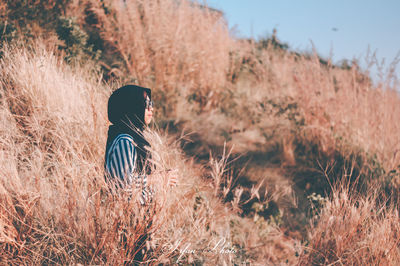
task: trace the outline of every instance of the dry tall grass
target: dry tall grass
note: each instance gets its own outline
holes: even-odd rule
[[[91,72],[93,65],[70,67],[65,64],[51,47],[60,42],[53,33],[45,42],[46,46],[2,48],[0,64],[0,148],[0,216],[0,255],[2,262],[34,264],[45,263],[119,264],[132,260],[140,237],[148,230],[152,233],[148,258],[152,263],[176,263],[230,264],[247,262],[258,264],[298,263],[296,253],[302,253],[303,245],[283,233],[291,234],[272,218],[240,217],[241,207],[248,198],[243,197],[245,187],[231,187],[234,177],[226,169],[227,158],[211,157],[208,166],[203,168],[183,156],[177,143],[162,133],[149,132],[157,170],[149,179],[158,190],[155,202],[146,215],[123,191],[117,198],[107,194],[103,176],[103,157],[106,134],[106,100],[114,85],[103,84],[101,74]],[[321,152],[329,154],[339,149],[344,155],[360,151],[365,156],[375,154],[387,171],[400,165],[399,144],[399,96],[391,81],[375,87],[355,64],[348,70],[321,64],[318,57],[299,55],[270,47],[258,48],[256,43],[236,40],[229,36],[226,24],[220,14],[182,0],[144,1],[97,1],[69,1],[65,9],[66,15],[79,18],[81,26],[98,32],[104,43],[103,66],[122,79],[134,78],[140,85],[153,87],[155,98],[164,108],[159,116],[181,122],[187,130],[196,132],[203,146],[221,146],[226,140],[233,153],[257,152],[264,156],[265,165],[255,165],[247,174],[265,184],[270,195],[264,197],[275,201],[282,213],[295,206],[296,199],[307,195],[293,195],[294,182],[279,170],[285,166],[296,167],[295,140],[316,141]],[[374,195],[358,196],[354,190],[334,190],[314,225],[309,230],[310,247],[303,252],[300,263],[393,264],[399,259],[398,205],[383,209]],[[179,169],[180,186],[165,191],[166,178],[161,170],[172,168]],[[223,239],[227,248],[234,247],[235,253],[220,254],[208,249],[215,247],[220,251]],[[279,159],[271,163],[265,154],[277,145]],[[255,186],[247,193],[257,198],[259,192]],[[46,32],[35,24],[31,32]],[[231,193],[233,200],[225,203],[221,200]]]
[[[285,258],[294,263],[295,241],[283,235],[277,226],[259,221],[259,231],[249,230],[254,227],[252,219],[239,217],[232,205],[222,203],[221,199],[215,195],[221,187],[224,164],[216,164],[213,177],[216,181],[212,188],[202,176],[208,177],[207,170],[201,170],[191,161],[185,160],[176,143],[154,132],[146,133],[151,141],[156,169],[149,179],[157,191],[154,203],[148,208],[140,208],[134,200],[128,201],[129,195],[123,192],[116,195],[109,194],[103,178],[103,156],[107,125],[105,113],[107,96],[112,89],[99,83],[97,74],[78,67],[73,69],[40,47],[28,49],[23,47],[5,48],[0,62],[2,127],[1,158],[1,203],[0,232],[1,258],[3,263],[25,263],[30,264],[53,263],[116,264],[132,261],[140,238],[147,232],[152,233],[147,260],[152,263],[180,261],[184,263],[228,264],[244,262],[267,262],[276,263]],[[166,189],[166,177],[162,169],[178,169],[180,184],[177,188]],[[236,197],[235,204],[240,204],[242,198]]]
[[[395,169],[400,163],[399,129],[400,109],[400,99],[397,87],[390,86],[390,82],[380,84],[376,87],[367,76],[368,72],[360,70],[355,64],[350,70],[321,64],[317,55],[309,57],[275,49],[271,47],[259,50],[249,48],[252,44],[244,43],[241,49],[247,61],[239,72],[237,80],[224,100],[221,104],[223,111],[214,110],[210,113],[205,113],[197,120],[189,123],[195,125],[201,123],[201,135],[210,130],[215,134],[208,134],[206,138],[215,138],[207,141],[213,143],[220,142],[224,137],[223,131],[231,133],[232,141],[239,152],[250,149],[258,149],[260,145],[268,145],[268,139],[263,136],[264,132],[274,141],[280,136],[284,136],[283,144],[289,144],[295,129],[298,139],[301,135],[309,139],[318,141],[322,151],[328,153],[342,146],[357,151],[361,150],[366,153],[375,154],[387,170]],[[300,118],[304,118],[304,126],[297,128],[292,127]],[[291,113],[290,104],[293,108]]]
[[[226,119],[226,115],[220,115],[219,109],[207,108],[211,113],[204,113],[205,117],[216,117],[216,127],[204,125],[218,137],[222,131],[241,131],[234,136],[241,140],[234,146],[247,146],[242,144],[247,141],[251,146],[254,138],[261,144],[265,143],[262,134],[254,124],[266,131],[278,123],[285,125],[279,129],[287,132],[287,127],[280,116],[277,120],[270,114],[259,123],[252,121],[251,116],[256,115],[261,116],[265,110],[254,108],[266,100],[289,99],[299,107],[299,111],[305,119],[306,125],[303,133],[313,139],[319,138],[322,150],[329,151],[338,143],[350,143],[371,154],[376,154],[388,171],[400,164],[398,127],[399,113],[399,98],[397,84],[390,81],[393,70],[389,70],[388,80],[376,87],[355,63],[349,70],[321,64],[317,56],[306,56],[275,49],[272,45],[259,50],[254,42],[238,41],[230,36],[226,23],[220,12],[210,10],[198,4],[183,0],[144,1],[140,0],[130,1],[111,0],[103,1],[82,0],[66,2],[63,13],[68,16],[77,18],[82,28],[98,34],[103,48],[103,58],[102,65],[109,64],[106,68],[124,78],[128,76],[139,84],[157,89],[155,96],[163,105],[163,113],[169,118],[188,120],[193,119],[193,114],[187,111],[194,106],[185,102],[194,101],[200,104],[203,111],[205,106],[214,106],[223,101],[231,102],[229,109],[238,109],[239,117]],[[228,90],[233,91],[233,97],[224,98],[222,94]],[[54,1],[44,1],[44,7],[54,5]],[[47,42],[54,42],[54,33],[50,33]],[[284,141],[284,146],[290,151],[290,141]],[[5,10],[15,6],[3,4]],[[14,13],[3,10],[3,16]],[[193,123],[192,130],[198,128],[197,123]],[[36,27],[31,26],[33,34]],[[214,142],[222,143],[219,139]],[[243,131],[247,131],[247,138]],[[198,114],[198,109],[193,113]]]
[[[199,97],[204,97],[219,90],[226,82],[226,76],[230,66],[229,51],[234,42],[229,35],[226,23],[221,14],[210,10],[190,1],[126,1],[112,0],[102,3],[95,1],[83,1],[86,13],[81,16],[77,16],[77,11],[82,9],[70,7],[71,15],[83,18],[90,14],[96,17],[91,26],[99,29],[101,35],[115,56],[120,56],[128,73],[142,85],[159,89],[165,92],[175,93],[178,86],[183,94],[197,93]],[[112,14],[106,14],[107,10]],[[185,87],[187,92],[182,91]]]
[[[398,204],[387,207],[385,202],[379,202],[379,194],[375,191],[371,191],[367,197],[359,197],[355,191],[344,185],[337,187],[315,220],[316,224],[311,226],[309,239],[310,245],[305,248],[305,252],[301,257],[299,265],[397,265],[400,260],[400,222]]]

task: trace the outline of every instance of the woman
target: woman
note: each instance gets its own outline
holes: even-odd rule
[[[116,182],[120,187],[127,188],[134,184],[142,191],[139,200],[142,205],[148,203],[151,199],[151,192],[147,185],[147,176],[151,171],[148,162],[150,155],[148,149],[150,145],[147,140],[143,137],[143,130],[151,122],[153,114],[153,103],[151,100],[151,91],[150,89],[132,85],[128,85],[115,90],[110,97],[108,103],[108,116],[109,120],[113,125],[109,126],[105,157],[105,168],[108,181]]]
[[[141,87],[134,85],[128,85],[120,88],[113,92],[108,101],[108,116],[109,120],[112,124],[109,128],[105,156],[105,167],[107,180],[116,182],[121,187],[125,187],[135,184],[137,188],[142,188],[141,195],[139,199],[143,205],[151,199],[151,193],[147,186],[147,177],[151,172],[151,168],[149,162],[151,155],[148,149],[150,146],[149,142],[143,137],[143,129],[150,124],[153,114],[153,103],[151,99],[151,89]],[[174,186],[178,183],[175,175],[177,171],[167,171],[168,185]]]
[[[147,184],[147,177],[151,172],[151,168],[148,162],[151,156],[149,150],[150,144],[143,136],[143,130],[150,124],[153,114],[153,103],[151,99],[151,91],[150,89],[132,85],[128,85],[115,90],[110,97],[108,103],[108,115],[109,121],[113,124],[109,127],[105,158],[106,180],[112,183],[117,183],[119,187],[129,189],[134,183],[137,189],[141,190],[139,197],[139,201],[143,206],[151,201],[152,193]],[[151,237],[146,231],[137,242],[137,249],[134,260],[136,262],[143,261],[144,243]],[[176,186],[177,178],[168,173],[168,183]]]

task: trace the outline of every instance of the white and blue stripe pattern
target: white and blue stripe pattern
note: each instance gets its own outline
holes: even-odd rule
[[[141,195],[139,198],[140,204],[145,204],[151,197],[152,192],[148,190],[147,183],[147,179],[146,175],[140,175],[136,171],[136,162],[137,158],[136,147],[135,143],[133,139],[130,135],[126,134],[120,134],[115,138],[110,147],[106,159],[106,170],[109,176],[115,180],[122,182],[126,186],[131,186],[134,180],[137,189],[141,189]]]

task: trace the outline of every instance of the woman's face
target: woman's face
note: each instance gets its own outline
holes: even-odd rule
[[[153,113],[153,107],[151,103],[150,105],[150,98],[146,95],[145,94],[146,103],[144,117],[144,121],[146,125],[149,125],[152,119]]]

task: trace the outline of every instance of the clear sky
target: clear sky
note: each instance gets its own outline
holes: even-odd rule
[[[391,63],[400,51],[400,0],[261,0],[206,0],[208,5],[223,11],[228,22],[229,28],[235,32],[237,37],[251,37],[256,38],[270,36],[275,27],[277,31],[277,37],[283,42],[288,43],[291,49],[298,51],[311,51],[313,42],[318,54],[328,59],[332,54],[333,63],[337,63],[343,59],[358,59],[361,65],[365,67],[365,56],[369,47],[371,51],[376,53],[379,60],[385,59],[386,66]],[[397,69],[398,76],[400,76],[400,65]]]

